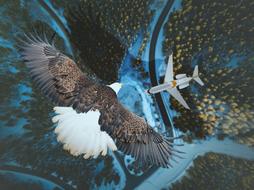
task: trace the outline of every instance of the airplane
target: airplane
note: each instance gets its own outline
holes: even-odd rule
[[[190,109],[190,108],[180,93],[177,88],[181,89],[185,88],[189,86],[189,82],[192,80],[196,81],[196,82],[202,86],[205,85],[199,77],[198,70],[198,66],[195,66],[192,76],[188,76],[185,74],[177,74],[174,80],[173,67],[173,55],[172,53],[169,57],[165,76],[164,81],[164,83],[150,88],[146,91],[150,94],[155,94],[166,90],[168,92],[178,101],[182,104],[185,108]]]

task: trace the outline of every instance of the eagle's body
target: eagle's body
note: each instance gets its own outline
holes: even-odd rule
[[[54,108],[57,115],[52,120],[58,124],[55,130],[58,140],[64,144],[64,148],[70,151],[74,155],[84,154],[84,158],[95,157],[101,154],[105,155],[108,149],[114,150],[118,149],[125,153],[133,156],[140,161],[147,162],[165,167],[169,166],[169,161],[173,154],[173,147],[171,143],[158,133],[154,131],[144,119],[127,110],[117,99],[116,92],[108,86],[100,84],[90,78],[78,68],[74,61],[60,52],[46,40],[31,36],[22,48],[22,55],[31,74],[35,82],[42,91],[57,107]],[[116,83],[111,86],[117,87]]]

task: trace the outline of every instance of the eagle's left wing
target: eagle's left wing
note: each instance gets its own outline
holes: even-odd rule
[[[24,39],[21,47],[20,45],[20,53],[26,64],[34,81],[38,87],[57,107],[54,108],[56,115],[52,120],[57,124],[55,130],[58,140],[64,144],[64,148],[74,155],[79,155],[84,154],[84,158],[95,157],[101,154],[106,155],[108,149],[113,150],[117,149],[113,140],[106,132],[100,130],[100,126],[98,124],[99,114],[98,107],[106,107],[112,97],[117,97],[113,90],[106,86],[98,83],[94,80],[90,78],[80,70],[73,60],[56,49],[54,45],[50,44],[46,38],[42,40],[39,36],[35,36],[31,35]],[[105,89],[110,89],[109,93],[105,93]]]
[[[86,74],[81,71],[73,60],[67,56],[62,53],[47,41],[46,37],[43,41],[39,36],[32,36],[25,36],[27,37],[20,48],[20,52],[23,59],[30,72],[32,78],[41,91],[57,106],[73,106],[73,108],[79,112],[87,112],[92,108],[94,100],[96,97],[99,86],[95,81],[89,78]]]

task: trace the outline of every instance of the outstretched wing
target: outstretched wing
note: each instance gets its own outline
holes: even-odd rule
[[[78,68],[73,60],[63,54],[59,51],[52,45],[48,43],[47,39],[42,40],[39,36],[35,37],[34,36],[28,37],[27,35],[26,41],[21,48],[21,54],[26,64],[30,71],[32,77],[38,86],[47,97],[54,103],[59,106],[71,106],[75,107],[77,111],[82,112],[87,111],[92,108],[87,106],[93,102],[97,92],[96,90],[99,86],[95,82],[91,80]]]
[[[171,142],[158,133],[154,131],[144,119],[130,112],[125,108],[116,100],[109,109],[105,109],[101,110],[101,114],[99,122],[101,129],[106,131],[116,142],[117,147],[126,154],[132,155],[134,157],[139,161],[147,163],[154,164],[159,166],[166,167],[170,166],[170,160],[174,154],[175,151]]]

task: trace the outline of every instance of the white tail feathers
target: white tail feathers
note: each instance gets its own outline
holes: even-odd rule
[[[52,118],[52,121],[57,124],[55,131],[57,135],[57,140],[64,144],[64,149],[68,150],[73,155],[77,156],[83,154],[85,159],[87,159],[91,157],[95,158],[99,156],[100,154],[104,156],[107,154],[107,150],[109,149],[113,151],[118,150],[112,138],[105,132],[100,130],[100,126],[99,126],[98,122],[100,114],[99,111],[90,111],[86,113],[78,113],[70,107],[55,107],[54,110],[57,115]]]
[[[193,76],[192,77],[196,82],[202,86],[204,85],[203,81],[199,78],[198,68],[197,64],[194,69]]]

